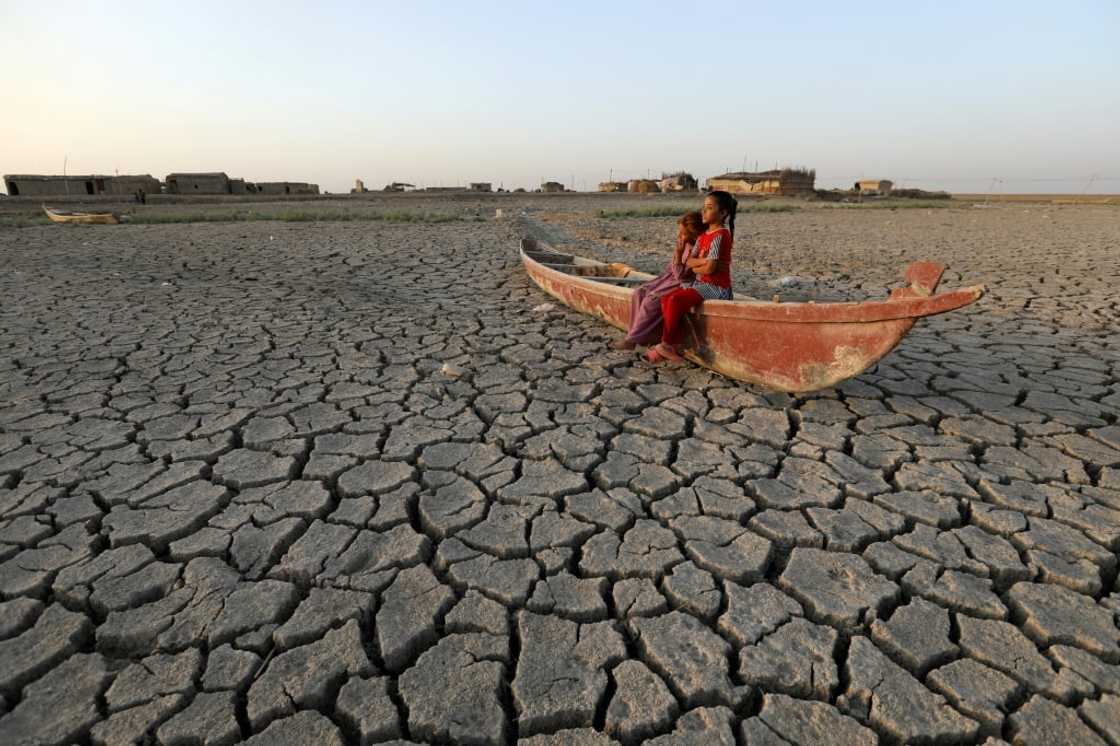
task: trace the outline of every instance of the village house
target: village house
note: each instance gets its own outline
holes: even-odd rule
[[[708,190],[721,190],[733,193],[749,194],[795,196],[810,194],[814,193],[815,170],[799,168],[785,168],[759,172],[732,172],[712,177],[708,181]]]
[[[240,178],[236,178],[229,181],[230,193],[235,195],[248,194],[254,194],[259,191],[257,185]]]
[[[853,190],[864,196],[886,196],[890,194],[893,188],[893,183],[889,180],[879,179],[873,180],[860,180],[855,183]]]
[[[665,192],[686,192],[697,191],[699,187],[697,179],[690,174],[682,171],[671,174],[663,174],[659,183],[660,191]]]
[[[627,182],[619,181],[606,181],[598,184],[598,191],[604,193],[626,192],[628,188],[627,186]]]
[[[315,195],[319,195],[319,186],[315,184],[299,182],[283,182],[256,182],[257,191],[262,194],[284,194]]]
[[[566,191],[564,186],[562,183],[553,181],[546,181],[541,184],[540,191],[547,193],[558,193]]]
[[[210,195],[231,193],[230,178],[223,172],[210,172],[206,173],[171,173],[165,179],[166,192],[170,194],[205,194]]]
[[[67,175],[63,176],[47,175],[3,175],[5,190],[9,196],[68,196],[118,195],[127,196],[135,195],[140,189],[146,194],[158,194],[161,190],[161,182],[149,175]]]
[[[469,191],[476,192],[492,192],[492,184],[489,182],[473,182],[469,184]]]
[[[661,191],[657,181],[649,179],[633,179],[628,182],[627,191],[631,193],[657,193]]]

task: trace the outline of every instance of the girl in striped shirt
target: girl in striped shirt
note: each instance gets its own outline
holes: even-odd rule
[[[737,202],[727,191],[712,191],[704,199],[702,215],[708,229],[697,239],[695,257],[686,261],[686,266],[697,274],[696,279],[661,297],[663,321],[662,341],[647,352],[646,359],[652,363],[683,360],[678,348],[683,336],[685,315],[706,299],[732,300],[730,266]]]

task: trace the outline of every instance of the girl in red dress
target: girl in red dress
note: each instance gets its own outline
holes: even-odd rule
[[[686,314],[706,299],[732,300],[730,267],[737,202],[727,191],[712,191],[704,199],[702,215],[708,229],[697,239],[695,257],[686,261],[686,266],[697,274],[696,280],[666,294],[661,299],[663,322],[662,342],[647,352],[646,359],[652,363],[683,360],[678,348],[682,340]]]

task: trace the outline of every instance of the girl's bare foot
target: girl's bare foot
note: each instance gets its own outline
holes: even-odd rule
[[[627,351],[635,349],[636,343],[624,338],[624,339],[616,341],[610,344],[610,348],[614,350]]]

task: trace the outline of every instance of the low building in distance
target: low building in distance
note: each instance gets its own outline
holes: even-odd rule
[[[697,179],[687,172],[681,171],[675,173],[667,174],[663,173],[661,180],[658,182],[661,192],[686,192],[697,191],[699,187]]]
[[[469,191],[476,192],[492,192],[492,184],[489,182],[473,182],[469,184]]]
[[[732,172],[712,177],[708,181],[708,190],[721,190],[733,193],[769,195],[798,196],[814,194],[815,170],[800,168],[784,168],[760,172]]]
[[[414,190],[416,187],[412,184],[400,182],[393,182],[386,185],[383,189],[384,192],[402,192]]]
[[[194,195],[294,194],[315,195],[319,194],[319,185],[301,182],[249,182],[241,178],[231,178],[224,172],[204,172],[202,173],[173,173],[166,176],[165,185],[167,194]]]
[[[198,194],[205,195],[232,194],[230,180],[225,172],[206,172],[204,173],[176,173],[168,174],[165,179],[166,191],[170,194]]]
[[[262,194],[282,194],[315,195],[319,195],[319,186],[316,184],[300,182],[283,182],[256,182],[257,191]]]
[[[540,191],[547,193],[559,193],[567,191],[562,183],[554,181],[546,181],[541,184]]]
[[[625,192],[627,191],[627,182],[621,181],[606,181],[598,184],[598,192],[608,193]]]
[[[233,178],[229,180],[230,194],[238,195],[245,194],[254,194],[259,191],[257,185],[242,178]]]
[[[659,193],[661,190],[658,182],[650,179],[633,179],[628,182],[627,191],[631,193]]]
[[[853,189],[861,195],[870,196],[886,196],[890,194],[893,188],[893,184],[890,180],[880,179],[872,179],[868,180],[861,180],[856,182]]]
[[[10,196],[76,196],[113,195],[132,196],[142,189],[145,194],[158,194],[162,190],[159,180],[149,175],[63,175],[4,175],[3,179],[6,193]]]

